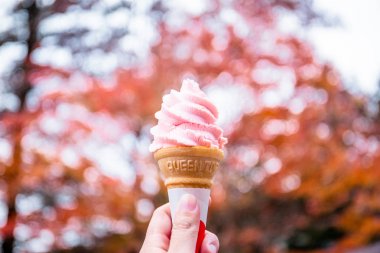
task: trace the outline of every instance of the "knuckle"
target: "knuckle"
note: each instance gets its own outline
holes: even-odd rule
[[[213,233],[210,232],[210,236],[212,239],[213,240],[219,244],[219,240],[217,236]]]
[[[173,229],[176,230],[187,230],[191,228],[192,226],[193,225],[189,222],[185,221],[181,222],[175,222],[173,225]]]
[[[192,229],[196,227],[194,222],[192,218],[191,220],[191,217],[185,216],[181,216],[176,218],[173,223],[173,229],[176,230],[188,230]]]
[[[214,234],[214,238],[217,248],[219,248],[219,244],[220,245],[218,237],[215,235]]]
[[[213,244],[218,248],[219,248],[219,244],[220,245],[218,237],[213,233],[208,231],[206,231],[206,235],[207,241],[212,243]]]

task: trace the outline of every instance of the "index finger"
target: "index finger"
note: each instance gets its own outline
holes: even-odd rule
[[[171,219],[170,208],[169,203],[168,203],[161,206],[155,210],[153,214],[147,230],[147,235],[156,234],[161,234],[167,236],[169,239],[171,233],[172,225]]]

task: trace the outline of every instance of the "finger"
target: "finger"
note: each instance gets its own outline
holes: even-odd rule
[[[169,238],[171,231],[171,220],[170,207],[169,203],[166,204],[161,206],[154,211],[150,222],[148,227],[147,234],[149,234],[158,233],[167,235]]]
[[[171,224],[170,209],[169,204],[165,204],[155,210],[153,214],[150,222],[148,227],[146,237],[142,248],[140,252],[141,253],[155,252],[159,253],[163,252],[167,252],[169,245],[169,241],[171,230]]]
[[[195,197],[189,194],[185,194],[181,199],[179,204],[178,209],[173,220],[172,234],[170,241],[169,253],[194,253],[196,247],[196,243],[198,234],[200,218],[200,213],[199,206]]]
[[[219,248],[219,241],[216,235],[208,231],[206,231],[205,237],[202,244],[201,249],[201,253],[214,253],[218,252]]]

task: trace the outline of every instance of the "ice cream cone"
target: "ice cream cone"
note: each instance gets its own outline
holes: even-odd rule
[[[223,153],[220,149],[214,148],[209,148],[201,146],[197,146],[193,147],[173,147],[160,149],[153,154],[158,163],[161,171],[165,178],[165,185],[169,188],[211,188],[213,176],[219,167],[219,163],[224,157]]]
[[[220,162],[224,156],[222,150],[215,148],[211,148],[200,146],[194,146],[192,147],[172,147],[159,149],[154,153],[154,157],[157,161],[161,171],[165,179],[165,184],[168,189],[169,200],[172,216],[175,214],[179,201],[184,194],[192,194],[197,198],[200,209],[200,223],[197,243],[196,244],[196,253],[198,253],[205,235],[205,228],[206,224],[210,193],[210,189],[212,185],[212,180],[219,167]]]

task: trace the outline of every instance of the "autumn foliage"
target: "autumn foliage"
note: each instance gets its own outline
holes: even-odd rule
[[[19,252],[138,252],[144,237],[147,224],[153,209],[167,201],[166,192],[148,146],[152,138],[148,130],[155,123],[154,112],[159,109],[162,95],[171,88],[177,88],[184,77],[196,78],[209,94],[220,94],[213,99],[222,97],[221,110],[225,109],[222,125],[229,140],[225,150],[226,156],[213,188],[208,228],[219,236],[222,252],[342,252],[374,243],[380,239],[380,183],[379,156],[380,119],[379,112],[372,109],[375,104],[369,98],[346,91],[339,75],[333,66],[321,62],[314,54],[312,47],[294,34],[289,34],[279,29],[280,15],[293,15],[306,25],[320,18],[313,10],[309,1],[278,0],[274,1],[248,0],[228,3],[221,1],[209,1],[211,7],[200,15],[185,15],[180,23],[169,20],[176,12],[158,1],[149,11],[156,23],[156,28],[160,38],[152,45],[146,58],[131,66],[116,68],[110,77],[96,76],[81,69],[68,69],[34,63],[31,54],[41,46],[37,36],[23,63],[25,94],[18,92],[17,96],[23,99],[19,110],[0,112],[0,148],[10,150],[0,152],[0,196],[8,214],[1,230],[1,239]],[[68,10],[61,0],[51,5],[63,13]],[[13,251],[3,246],[4,253]]]

